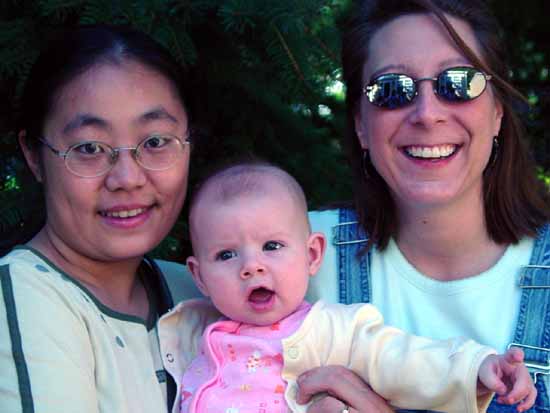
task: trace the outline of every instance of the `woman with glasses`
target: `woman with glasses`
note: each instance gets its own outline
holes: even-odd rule
[[[43,184],[47,219],[41,231],[25,245],[16,247],[0,261],[0,412],[165,412],[174,398],[174,389],[166,376],[155,327],[156,319],[173,305],[166,279],[155,263],[144,258],[168,233],[177,218],[185,198],[190,155],[188,115],[183,97],[184,84],[179,67],[166,51],[144,34],[121,28],[100,26],[77,29],[54,41],[33,66],[24,91],[19,140],[31,172]]]
[[[536,381],[539,396],[532,412],[546,412],[550,407],[549,391],[550,353],[550,211],[547,191],[536,179],[514,104],[522,97],[508,82],[509,74],[503,60],[503,49],[498,27],[483,2],[476,0],[360,0],[343,38],[343,65],[350,131],[346,144],[354,176],[355,208],[326,211],[311,215],[314,230],[323,230],[334,237],[318,279],[313,281],[312,296],[330,301],[351,302],[370,301],[381,309],[387,323],[412,333],[439,339],[464,335],[502,351],[512,344],[523,349]],[[311,411],[342,412],[391,412],[387,405],[344,368],[325,368],[305,374],[300,381],[303,402],[313,393],[326,390],[336,397],[323,398]],[[513,411],[493,402],[488,412]]]

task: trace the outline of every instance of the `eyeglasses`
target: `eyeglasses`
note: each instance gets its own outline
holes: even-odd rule
[[[434,93],[443,100],[450,102],[464,102],[472,100],[480,96],[486,88],[490,76],[473,67],[452,67],[443,71],[435,77],[430,77],[414,79],[407,75],[396,73],[383,74],[375,78],[363,88],[363,92],[366,96],[369,102],[379,107],[389,109],[395,109],[403,107],[411,103],[418,94],[417,82],[430,81],[434,83]]]
[[[134,147],[120,147],[114,148],[105,143],[97,141],[83,141],[70,146],[66,151],[62,152],[55,148],[43,138],[39,139],[42,143],[58,156],[63,158],[67,169],[76,176],[87,178],[97,177],[105,174],[112,168],[118,159],[121,150],[131,151],[132,156],[139,165],[148,170],[159,171],[168,169],[176,164],[182,157],[185,151],[185,147],[190,144],[188,139],[183,141],[178,137],[173,135],[155,134],[147,137]]]

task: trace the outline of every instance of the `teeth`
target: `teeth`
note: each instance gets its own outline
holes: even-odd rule
[[[447,157],[453,154],[456,150],[456,145],[443,145],[441,146],[425,147],[415,146],[411,146],[404,148],[407,154],[416,158],[435,159]]]
[[[138,209],[127,210],[117,211],[107,212],[103,212],[101,213],[102,215],[107,217],[124,218],[133,217],[144,212],[146,208],[136,208]]]

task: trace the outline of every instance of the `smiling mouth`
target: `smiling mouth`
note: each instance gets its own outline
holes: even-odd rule
[[[406,146],[402,148],[402,149],[406,156],[416,159],[431,160],[437,160],[446,159],[454,155],[461,147],[460,145],[448,144],[443,145],[435,146]]]
[[[274,294],[274,291],[268,289],[264,287],[260,287],[251,291],[247,300],[253,303],[258,304],[266,303],[270,301]]]
[[[114,211],[99,211],[99,214],[104,217],[121,219],[132,218],[143,213],[149,209],[150,208],[136,208],[134,209]]]

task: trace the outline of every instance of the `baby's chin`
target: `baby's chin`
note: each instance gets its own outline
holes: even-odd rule
[[[266,326],[271,326],[277,324],[283,317],[276,315],[265,315],[267,314],[260,315],[251,313],[253,314],[247,314],[247,315],[236,318],[234,320],[242,323],[265,327]]]
[[[287,316],[287,314],[282,314],[278,311],[274,311],[261,313],[250,311],[245,314],[239,314],[232,318],[235,321],[241,322],[247,324],[265,327],[268,326],[274,326]]]

